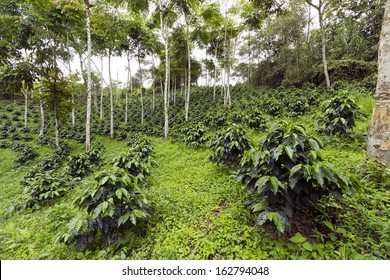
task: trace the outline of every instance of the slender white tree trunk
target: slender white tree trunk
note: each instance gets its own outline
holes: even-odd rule
[[[213,89],[213,100],[215,100],[216,96],[216,87],[217,71],[217,48],[215,48],[215,54],[214,52],[215,58],[214,73],[214,79],[213,84],[214,82]]]
[[[230,67],[228,67],[227,72],[227,83],[226,81],[227,87],[226,92],[227,104],[230,108],[231,104],[231,100],[230,87]]]
[[[60,133],[59,130],[60,132],[60,126],[59,122],[58,117],[57,107],[55,105],[54,112],[55,129],[55,144],[57,148],[59,147],[60,143],[59,137]]]
[[[382,28],[379,46],[378,65],[378,78],[376,92],[375,96],[376,100],[376,104],[373,111],[371,122],[368,128],[368,149],[367,154],[369,158],[376,159],[383,164],[390,165],[390,0],[387,0],[385,6],[385,12],[382,24]]]
[[[307,3],[317,10],[320,29],[321,40],[322,52],[322,58],[324,73],[325,78],[327,87],[330,87],[330,80],[328,72],[327,62],[326,45],[325,29],[324,26],[323,18],[326,5],[330,3],[328,2],[324,2],[323,0],[319,0],[318,5],[313,4],[312,0],[306,0]]]
[[[24,127],[27,128],[28,124],[28,93],[26,89],[24,89],[23,92],[24,97],[25,101],[24,116]]]
[[[323,11],[319,10],[319,20],[321,37],[322,47],[322,56],[324,72],[326,82],[326,86],[329,87],[330,87],[330,80],[328,71],[327,58],[326,47],[326,43],[325,32],[323,24]]]
[[[187,99],[188,95],[187,93],[188,83],[187,78],[188,80],[187,70],[188,69],[184,68],[184,108],[188,107],[187,106]]]
[[[100,71],[101,84],[100,101],[100,120],[103,120],[103,98],[104,90],[103,73],[103,58],[101,58],[101,73]]]
[[[127,124],[128,120],[128,94],[130,83],[131,76],[130,61],[130,56],[128,52],[127,55],[127,61],[128,65],[127,68],[128,72],[127,79],[127,88],[125,92],[125,124]]]
[[[142,74],[141,61],[140,56],[138,56],[138,60],[140,75],[140,94],[141,112],[141,123],[143,126],[144,122],[144,112],[143,95],[143,78]]]
[[[160,22],[161,34],[163,38],[165,38],[165,75],[164,96],[164,136],[165,140],[167,139],[169,132],[169,115],[168,111],[169,107],[168,108],[169,102],[168,96],[169,76],[169,43],[168,34],[164,34],[163,16],[162,12],[161,1],[160,3]]]
[[[40,101],[40,108],[41,122],[39,136],[43,136],[44,132],[45,122],[45,117],[43,103],[41,99]]]
[[[191,89],[191,49],[189,35],[189,24],[187,21],[186,27],[187,31],[186,33],[187,45],[188,63],[188,77],[187,96],[185,110],[185,120],[188,121],[189,113],[189,108]]]
[[[109,84],[110,102],[110,136],[113,140],[114,136],[114,106],[113,95],[112,84],[111,65],[111,53],[109,53],[108,58],[109,77]]]
[[[86,137],[85,141],[86,149],[87,153],[90,149],[91,143],[91,136],[90,132],[91,128],[91,121],[92,91],[91,68],[91,55],[92,51],[91,46],[90,20],[90,7],[88,1],[89,0],[85,0],[86,12],[86,18],[87,40],[87,99],[86,132]]]

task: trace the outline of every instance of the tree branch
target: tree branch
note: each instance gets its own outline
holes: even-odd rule
[[[309,0],[306,0],[306,4],[307,3],[319,11],[320,10],[320,6],[318,6],[314,4]]]

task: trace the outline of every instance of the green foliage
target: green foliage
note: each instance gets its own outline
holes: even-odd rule
[[[141,134],[134,134],[126,139],[128,139],[127,145],[130,146],[133,152],[138,154],[141,160],[145,162],[148,162],[153,154],[154,150],[151,142],[145,135]]]
[[[40,135],[37,140],[37,143],[42,146],[47,145],[48,145],[54,141],[46,135],[44,134],[42,135]]]
[[[8,142],[4,141],[1,141],[0,144],[0,148],[4,149],[9,147],[9,146]]]
[[[262,130],[266,129],[266,125],[267,121],[265,117],[264,119],[263,113],[259,110],[255,109],[257,110],[254,110],[249,113],[246,118],[246,122],[249,128],[257,129]]]
[[[54,170],[45,170],[38,166],[36,170],[32,173],[30,173],[29,177],[24,179],[23,183],[25,187],[23,192],[27,197],[19,203],[15,205],[11,211],[15,211],[27,208],[38,208],[44,205],[48,202],[63,196],[72,188],[74,187],[74,183],[71,177],[64,173],[59,173]]]
[[[89,174],[93,173],[94,169],[102,163],[104,151],[104,147],[101,143],[92,141],[90,151],[70,156],[66,168],[67,172],[70,176],[75,177],[82,178],[89,175]]]
[[[113,167],[118,167],[126,171],[137,178],[138,182],[144,182],[145,178],[150,175],[150,169],[151,161],[145,161],[141,158],[142,154],[134,151],[131,149],[121,153],[113,159],[112,163],[111,163]]]
[[[87,154],[91,163],[96,166],[100,165],[102,163],[104,154],[105,148],[103,144],[97,141],[93,140],[91,143],[91,147]]]
[[[348,91],[342,91],[337,93],[334,97],[328,100],[323,103],[324,113],[324,117],[320,120],[320,124],[326,127],[319,130],[328,134],[334,135],[337,134],[349,137],[350,135],[349,131],[356,126],[355,119],[361,119],[365,116],[360,112],[360,108],[353,97],[351,97]]]
[[[82,178],[92,173],[94,168],[94,166],[91,161],[89,156],[85,153],[81,153],[76,155],[70,156],[67,165],[67,172],[70,176]]]
[[[14,162],[15,167],[18,167],[26,165],[35,159],[38,155],[38,154],[32,147],[25,144],[21,144],[16,142],[14,142],[11,146],[12,149],[19,152],[19,156],[17,158]]]
[[[180,136],[177,138],[180,138],[186,145],[191,146],[199,146],[207,142],[206,130],[205,126],[201,123],[196,123],[198,124],[192,124],[187,125],[180,129]]]
[[[273,222],[276,226],[278,231],[283,233],[295,211],[306,207],[310,203],[318,201],[322,196],[331,194],[340,200],[343,193],[349,191],[351,187],[358,187],[360,183],[353,177],[347,177],[330,164],[322,160],[318,152],[322,144],[318,138],[307,135],[305,128],[301,125],[291,124],[285,121],[281,121],[272,127],[266,138],[260,145],[259,149],[252,149],[246,153],[242,159],[237,180],[247,186],[247,191],[251,199],[249,207],[257,217],[257,224],[262,225],[267,221]]]
[[[250,148],[250,141],[246,135],[246,131],[239,125],[234,124],[226,129],[217,132],[215,139],[211,142],[210,147],[211,151],[208,157],[212,162],[221,163],[226,165],[229,167],[234,167],[238,166],[241,158],[245,151]]]
[[[101,171],[97,172],[90,183],[91,186],[78,198],[77,203],[79,207],[86,210],[88,214],[87,218],[79,217],[74,218],[69,224],[69,232],[62,235],[60,239],[67,243],[76,243],[80,251],[84,251],[89,247],[93,247],[97,245],[111,246],[120,244],[120,239],[125,233],[127,229],[134,227],[142,220],[145,219],[151,215],[152,210],[144,196],[141,192],[138,185],[137,180],[134,176],[129,174],[123,169],[116,167],[107,167]]]

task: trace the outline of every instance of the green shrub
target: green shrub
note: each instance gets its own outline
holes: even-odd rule
[[[126,140],[127,136],[126,132],[122,130],[123,131],[121,131],[116,135],[116,139],[122,141]]]
[[[135,152],[131,149],[127,151],[120,153],[117,157],[113,159],[112,163],[111,163],[113,167],[118,167],[125,170],[130,174],[136,177],[139,182],[143,182],[146,177],[150,175],[150,169],[151,164],[156,164],[153,162],[145,161],[141,158],[142,154]]]
[[[91,147],[87,154],[89,158],[91,163],[96,166],[100,165],[102,163],[105,149],[104,145],[102,143],[93,140],[91,143]]]
[[[360,112],[360,108],[352,97],[348,93],[347,91],[343,91],[338,94],[329,100],[328,100],[323,103],[324,111],[324,116],[319,122],[322,126],[323,124],[325,128],[320,129],[320,132],[323,132],[327,134],[333,135],[338,134],[348,137],[351,135],[348,131],[356,126],[355,121],[357,119],[361,119],[365,116]]]
[[[239,125],[234,124],[227,128],[218,132],[214,140],[211,142],[210,147],[211,151],[208,157],[212,162],[221,163],[226,165],[229,167],[233,167],[238,166],[241,158],[245,151],[250,148],[250,141],[246,135],[246,131]]]
[[[37,157],[38,157],[38,153],[31,147],[25,144],[14,143],[12,146],[12,149],[19,152],[20,153],[16,160],[14,161],[14,165],[17,167],[27,165]]]
[[[352,185],[358,188],[359,184],[354,177],[345,176],[329,163],[323,161],[318,153],[322,143],[318,138],[307,135],[304,127],[296,124],[292,124],[282,121],[272,127],[266,138],[260,145],[259,149],[252,149],[243,156],[237,181],[247,186],[247,191],[251,198],[250,208],[257,217],[257,224],[262,225],[268,220],[274,223],[280,232],[284,232],[295,211],[303,208],[310,203],[318,201],[322,196],[331,194],[340,200],[343,193],[350,191]]]
[[[133,151],[133,152],[138,153],[141,159],[146,162],[149,161],[154,151],[152,144],[152,143],[144,134],[140,133],[137,133],[133,134],[127,138],[127,145],[130,146]]]
[[[53,154],[53,155],[43,158],[42,160],[37,163],[37,167],[42,169],[44,171],[48,171],[58,169],[62,163],[62,158],[61,156],[57,154]]]
[[[37,143],[42,146],[51,144],[53,141],[54,140],[45,135],[40,135],[38,138]]]
[[[60,141],[60,144],[58,148],[56,148],[55,153],[55,155],[61,158],[63,158],[69,155],[71,151],[71,149],[69,145],[66,142]]]
[[[127,147],[128,145],[130,147],[142,144],[140,145],[148,144],[146,145],[151,145],[151,141],[142,133],[131,133],[127,138]]]
[[[20,140],[21,138],[20,134],[16,132],[12,134],[11,137],[12,140]]]
[[[1,141],[0,144],[0,148],[4,148],[3,149],[10,147],[9,146],[8,142],[4,141]]]
[[[74,187],[74,184],[69,176],[63,173],[58,173],[54,170],[46,171],[42,169],[37,168],[29,174],[29,178],[27,178],[22,182],[25,186],[24,190],[24,194],[28,197],[17,204],[13,207],[12,211],[16,211],[27,208],[38,208],[45,205],[48,202],[63,196],[72,188]]]
[[[67,243],[76,243],[79,250],[84,251],[89,247],[118,245],[126,231],[131,228],[136,226],[141,220],[145,219],[151,215],[152,210],[144,196],[140,190],[136,178],[120,168],[116,167],[107,167],[107,168],[95,174],[90,186],[76,202],[81,209],[86,209],[88,216],[85,218],[81,217],[77,217],[70,221],[68,233],[61,235],[60,239]]]
[[[198,146],[207,142],[207,138],[205,134],[206,129],[205,128],[203,124],[199,123],[198,124],[192,125],[187,126],[182,129],[182,132],[184,136],[184,141],[186,145],[193,146]]]
[[[76,155],[70,156],[66,167],[66,170],[69,175],[73,177],[83,178],[83,177],[87,176],[92,173],[95,167],[92,163],[90,157],[85,153],[81,153]]]
[[[267,120],[262,116],[262,112],[259,110],[253,110],[248,114],[246,118],[246,122],[249,128],[263,130],[267,127],[266,126]]]

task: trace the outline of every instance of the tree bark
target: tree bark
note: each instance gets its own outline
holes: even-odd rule
[[[165,68],[166,72],[165,75],[164,96],[164,137],[166,141],[168,136],[169,130],[169,115],[168,111],[169,107],[168,108],[169,102],[168,96],[169,76],[169,47],[168,34],[164,34],[164,30],[163,19],[161,3],[160,4],[160,25],[162,37],[165,38]]]
[[[103,96],[104,90],[103,73],[103,58],[101,58],[101,73],[100,71],[101,84],[100,101],[100,120],[103,120]]]
[[[217,61],[218,63],[217,56],[217,46],[215,49],[215,54],[214,52],[215,58],[214,73],[213,90],[213,99],[215,102],[216,94],[216,87],[217,71]]]
[[[138,56],[138,60],[140,75],[140,94],[141,112],[141,123],[143,126],[144,122],[144,112],[143,95],[143,80],[141,64],[141,59],[139,54]]]
[[[188,121],[189,113],[189,107],[191,88],[191,49],[189,35],[189,24],[187,20],[186,25],[186,35],[187,45],[188,63],[188,78],[187,82],[188,82],[187,90],[187,94],[185,110],[185,120]]]
[[[60,127],[58,117],[57,107],[55,104],[54,111],[55,128],[55,145],[58,149],[59,148],[59,144],[60,142],[59,137],[60,133],[59,130],[60,132]]]
[[[40,106],[41,122],[39,136],[43,136],[44,133],[45,119],[44,109],[42,100],[40,100]]]
[[[111,52],[109,51],[108,59],[109,77],[109,84],[110,102],[110,138],[113,139],[114,137],[114,109],[113,94],[112,85],[111,66]]]
[[[87,153],[90,149],[91,143],[91,133],[90,135],[91,121],[92,91],[91,70],[91,55],[92,51],[91,46],[90,20],[90,8],[89,4],[87,0],[85,0],[86,12],[86,18],[87,40],[87,99],[86,132],[86,137],[85,141],[86,149]]]
[[[324,0],[319,0],[319,2],[318,6],[314,4],[310,0],[306,0],[306,2],[318,11],[319,21],[321,39],[322,53],[322,59],[324,71],[324,74],[326,82],[326,86],[330,88],[330,80],[328,72],[327,62],[326,45],[325,31],[323,23],[323,16],[326,4],[322,1]]]
[[[27,128],[28,124],[28,93],[26,89],[24,89],[23,92],[24,97],[25,101],[24,120],[24,127]]]
[[[376,104],[373,110],[371,122],[368,128],[368,147],[367,154],[369,159],[377,159],[381,164],[390,165],[390,0],[387,0],[385,7],[385,12],[382,24],[382,28],[379,46],[378,63],[378,78],[376,92],[375,96],[376,100]]]
[[[324,72],[326,83],[326,85],[329,89],[330,85],[330,80],[328,71],[327,60],[326,47],[326,43],[325,32],[323,24],[323,10],[322,12],[319,8],[318,13],[319,11],[319,20],[321,37],[322,47],[322,56]]]
[[[130,61],[130,57],[128,53],[127,55],[128,70],[127,83],[127,88],[125,92],[125,124],[127,124],[128,120],[128,94],[130,83],[131,76]]]

